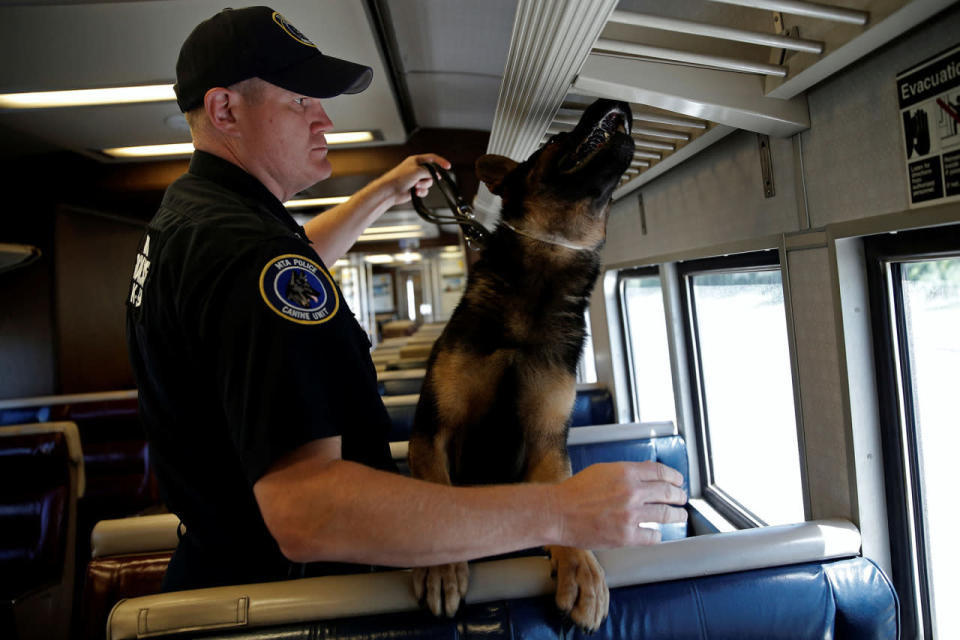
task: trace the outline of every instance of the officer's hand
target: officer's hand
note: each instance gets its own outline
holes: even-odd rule
[[[657,462],[623,462],[592,465],[556,486],[559,496],[557,507],[561,517],[561,545],[595,549],[654,544],[660,541],[659,531],[641,525],[652,522],[661,523],[686,522],[687,513],[680,505],[686,504],[688,495],[682,490],[683,476],[675,470]]]
[[[381,187],[388,190],[393,199],[393,204],[400,204],[410,201],[410,190],[415,187],[418,197],[424,197],[433,183],[432,177],[422,164],[426,162],[434,163],[446,169],[451,169],[451,163],[441,156],[427,153],[408,157],[398,165],[377,180],[381,183]]]

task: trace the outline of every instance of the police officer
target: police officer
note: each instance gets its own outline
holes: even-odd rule
[[[281,204],[299,191],[331,175],[324,135],[332,126],[320,99],[365,90],[373,76],[370,68],[326,55],[281,15],[265,6],[223,11],[197,26],[184,43],[177,64],[177,99],[189,122],[196,150],[187,173],[171,185],[141,242],[127,305],[128,346],[139,390],[140,407],[165,502],[186,526],[165,578],[165,590],[276,580],[345,570],[341,563],[411,566],[435,565],[546,544],[599,548],[655,542],[659,533],[637,526],[640,522],[684,520],[684,511],[667,505],[685,502],[679,473],[656,463],[597,465],[560,484],[457,488],[430,484],[396,475],[387,441],[389,419],[379,395],[368,342],[326,267],[349,249],[363,229],[391,206],[408,200],[411,187],[424,196],[432,181],[421,162],[450,163],[434,154],[415,155],[302,229]]]

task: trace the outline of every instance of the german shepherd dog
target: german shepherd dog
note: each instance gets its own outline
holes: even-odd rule
[[[431,352],[410,439],[409,464],[413,477],[444,484],[464,485],[530,482],[558,483],[572,474],[566,444],[575,391],[575,370],[585,340],[585,311],[600,268],[600,250],[605,240],[607,215],[612,192],[630,163],[635,145],[629,134],[632,114],[626,103],[599,100],[586,110],[574,131],[557,134],[522,164],[501,156],[485,155],[476,162],[478,176],[502,201],[501,219],[470,274],[465,294]],[[556,605],[582,629],[594,631],[606,616],[609,596],[602,569],[591,551],[557,546],[548,548],[557,583]],[[414,594],[436,615],[454,615],[467,589],[467,563],[414,569]]]

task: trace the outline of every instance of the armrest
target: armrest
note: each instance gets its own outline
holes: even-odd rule
[[[155,595],[121,601],[112,610],[108,625],[108,638],[119,640],[179,631],[271,626],[295,622],[417,610],[419,606],[411,592],[409,571],[392,571],[383,573],[311,578],[293,581],[212,588]],[[611,587],[654,582],[857,555],[860,544],[859,532],[850,522],[831,520],[688,538],[645,548],[625,549],[598,553]],[[527,557],[472,563],[470,587],[465,600],[468,604],[552,594],[554,588],[549,561],[543,557]]]
[[[94,526],[91,536],[91,554],[93,558],[132,553],[143,553],[172,550],[177,547],[179,540],[177,532],[180,521],[176,514],[160,514],[100,521]]]

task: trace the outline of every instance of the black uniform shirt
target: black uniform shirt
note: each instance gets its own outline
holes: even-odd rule
[[[164,582],[168,590],[281,579],[303,574],[303,568],[291,566],[268,533],[251,487],[281,457],[313,439],[342,435],[342,457],[382,469],[395,469],[387,441],[390,421],[377,390],[376,372],[369,354],[369,343],[325,266],[281,203],[255,178],[223,159],[197,150],[188,172],[170,186],[141,243],[127,303],[127,341],[139,392],[140,409],[164,499],[187,527]],[[327,565],[305,572],[310,575],[337,570]]]

